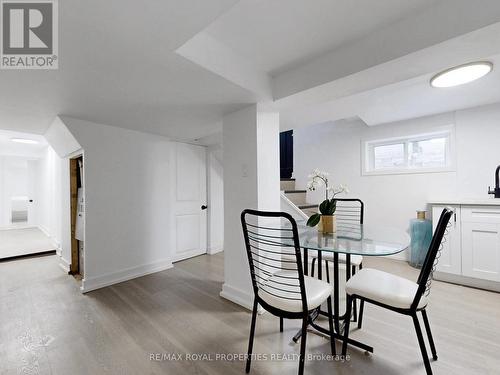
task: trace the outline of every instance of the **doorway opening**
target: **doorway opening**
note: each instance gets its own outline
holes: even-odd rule
[[[293,130],[289,130],[280,133],[280,177],[282,180],[291,179],[293,174],[293,161],[294,157],[293,152]]]
[[[39,135],[0,130],[0,260],[4,261],[36,254],[56,253],[57,245],[53,231],[55,221],[54,214],[55,197],[54,186],[54,153],[43,137]]]
[[[70,199],[71,221],[71,261],[69,274],[80,280],[84,277],[84,250],[85,252],[84,239],[85,209],[84,190],[84,162],[83,155],[79,155],[69,160],[70,176]]]

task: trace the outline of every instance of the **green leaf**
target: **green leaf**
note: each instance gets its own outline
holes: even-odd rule
[[[319,209],[321,214],[326,215],[332,215],[335,213],[336,209],[336,205],[337,201],[334,199],[330,199],[332,200],[325,200],[320,204]]]
[[[331,215],[332,206],[331,201],[328,201],[327,210],[326,215]]]
[[[311,215],[307,222],[307,226],[313,227],[317,225],[319,223],[321,216],[320,214],[316,213],[312,215]]]
[[[321,214],[328,215],[328,211],[329,205],[330,204],[329,200],[325,200],[320,204],[319,209]]]
[[[331,200],[331,215],[333,215],[334,214],[336,210],[337,200],[333,198]]]

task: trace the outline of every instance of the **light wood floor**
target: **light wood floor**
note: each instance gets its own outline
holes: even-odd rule
[[[6,229],[0,228],[0,259],[50,251],[56,249],[49,237],[38,228],[22,228]]]
[[[82,295],[74,279],[63,274],[57,264],[57,256],[51,256],[0,263],[0,374],[240,374],[244,374],[244,361],[189,361],[184,359],[187,353],[210,353],[214,359],[216,353],[242,353],[246,351],[250,320],[250,313],[219,297],[223,276],[223,255],[203,256],[179,263],[173,269]],[[439,282],[434,282],[429,314],[440,359],[432,364],[435,374],[500,374],[500,295]],[[364,328],[360,331],[353,331],[352,336],[374,346],[376,352],[371,355],[352,349],[350,362],[306,361],[306,374],[425,374],[411,320],[372,306],[366,306]],[[270,356],[274,353],[298,353],[299,345],[291,344],[291,338],[299,326],[298,321],[285,321],[285,332],[280,335],[278,319],[267,314],[258,317],[254,352]],[[269,361],[253,362],[252,374],[296,374],[298,364],[294,361]],[[366,260],[366,265],[415,278],[416,272],[404,264],[386,260]],[[329,343],[320,336],[308,334],[307,353],[329,353]],[[151,353],[173,353],[183,355],[183,361],[150,361]]]

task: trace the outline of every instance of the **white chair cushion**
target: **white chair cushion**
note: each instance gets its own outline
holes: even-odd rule
[[[387,305],[398,308],[406,309],[410,307],[417,292],[418,284],[412,281],[392,274],[377,270],[365,268],[361,270],[346,283],[346,292],[350,295],[356,295],[362,297]],[[419,303],[418,308],[422,308],[426,306],[428,301],[426,297],[422,296]]]
[[[270,285],[276,288],[287,290],[286,292],[267,287],[267,291],[263,288],[259,288],[258,293],[260,298],[270,305],[281,310],[291,312],[302,312],[303,310],[298,279],[293,280],[282,277],[287,276],[297,278],[297,272],[291,271],[279,271],[269,278],[264,285]],[[304,276],[307,305],[309,310],[316,308],[322,304],[333,293],[333,288],[330,284],[312,277]],[[295,285],[290,286],[286,286],[278,283],[290,283],[294,282]]]
[[[359,267],[363,260],[363,257],[360,255],[351,255],[351,266]],[[333,261],[334,256],[332,252],[328,252],[324,251],[322,254],[322,260]],[[340,255],[339,253],[339,263],[346,263],[346,254],[341,253]],[[311,255],[311,258],[317,258],[317,255],[315,251],[315,254]]]

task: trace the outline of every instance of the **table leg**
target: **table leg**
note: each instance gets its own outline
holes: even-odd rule
[[[307,248],[303,248],[303,271],[305,276],[308,276],[308,250]],[[292,339],[295,343],[301,338],[302,334],[302,330],[299,330]]]
[[[346,284],[349,279],[350,279],[351,275],[351,256],[350,254],[346,254]],[[347,319],[351,319],[351,315],[350,313],[348,317],[347,311],[349,310],[346,305],[346,312],[343,316],[343,321],[340,334],[343,334],[344,330],[344,328],[346,325]],[[346,302],[347,304],[347,292],[346,294]]]
[[[318,251],[317,254],[318,272],[318,279],[321,280],[322,280],[322,251]]]
[[[339,261],[338,253],[334,253],[334,259],[333,263],[334,271],[334,322],[335,330],[334,337],[339,340],[343,340],[344,336],[341,334],[340,319],[346,319],[346,314],[340,318],[339,313]],[[308,325],[329,336],[329,331],[315,323],[315,321],[319,314],[324,312],[317,310],[310,318]],[[361,342],[348,338],[348,344],[362,349],[369,352],[373,352],[373,348]],[[303,267],[305,275],[308,275],[308,248],[303,248],[304,254]],[[322,269],[321,265],[322,259],[322,252],[318,250],[318,279],[322,278]],[[299,330],[293,338],[293,342],[298,342],[302,334],[302,330]],[[350,268],[350,256],[348,254],[346,263]]]
[[[303,263],[303,267],[304,275],[308,276],[308,249],[306,248],[303,249],[304,256]]]
[[[333,268],[334,266],[334,319],[335,331],[340,334],[339,312],[339,259],[338,254],[336,251],[334,254]]]

